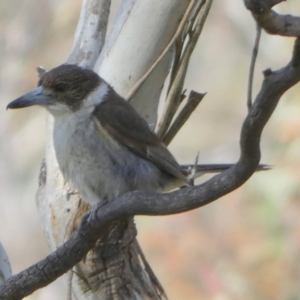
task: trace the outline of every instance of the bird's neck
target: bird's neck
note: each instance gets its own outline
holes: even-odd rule
[[[101,81],[99,85],[95,90],[90,93],[86,99],[84,99],[82,108],[84,109],[87,108],[94,107],[98,105],[104,101],[107,97],[106,96],[108,95],[112,88],[105,82],[103,81]]]

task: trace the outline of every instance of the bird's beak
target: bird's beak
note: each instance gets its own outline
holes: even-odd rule
[[[23,108],[35,105],[46,105],[48,96],[46,96],[42,87],[43,86],[40,86],[35,89],[20,97],[11,102],[7,105],[7,109],[14,109]]]

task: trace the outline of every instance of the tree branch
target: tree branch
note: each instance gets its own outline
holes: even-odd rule
[[[300,80],[300,40],[296,39],[293,54],[291,61],[286,67],[274,72],[270,71],[265,73],[265,78],[261,89],[242,127],[240,144],[241,154],[237,163],[229,169],[215,176],[206,182],[196,187],[190,187],[166,194],[150,193],[139,191],[129,192],[102,206],[96,206],[84,216],[79,227],[68,241],[43,260],[9,279],[0,287],[0,300],[15,300],[20,299],[30,294],[37,289],[48,284],[66,272],[73,266],[85,257],[87,253],[94,245],[101,233],[111,222],[136,215],[163,215],[174,214],[197,208],[212,202],[242,185],[255,171],[260,159],[260,149],[259,144],[262,131],[277,105],[280,98],[285,92]]]
[[[258,52],[259,45],[261,33],[261,28],[256,22],[256,36],[254,45],[252,53],[251,61],[250,65],[248,81],[247,103],[248,112],[249,111],[250,111],[252,104],[252,93],[253,83],[255,64]]]
[[[177,110],[180,104],[181,96],[186,73],[191,55],[192,54],[198,40],[203,28],[213,0],[206,1],[202,1],[198,9],[199,9],[197,16],[193,16],[192,21],[195,22],[190,25],[189,38],[186,46],[181,54],[181,58],[176,69],[176,75],[173,74],[174,78],[170,85],[169,91],[167,96],[162,114],[156,127],[155,131],[159,137],[163,139],[163,137],[166,133]],[[184,40],[181,42],[184,43]]]
[[[267,33],[275,35],[287,36],[300,37],[300,17],[289,15],[283,15],[279,14],[273,10],[270,9],[277,4],[282,2],[286,0],[244,0],[244,3],[247,9],[251,11],[254,18],[261,28],[262,27]]]
[[[165,145],[169,145],[178,132],[188,119],[193,112],[198,106],[198,105],[201,101],[205,95],[206,94],[201,94],[194,91],[191,91],[188,98],[186,103],[176,118],[163,138],[163,141]]]

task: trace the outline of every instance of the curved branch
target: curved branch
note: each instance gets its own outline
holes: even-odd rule
[[[267,33],[275,35],[287,36],[300,37],[300,17],[289,15],[283,15],[279,14],[273,10],[270,9],[275,5],[286,0],[244,0],[244,3],[247,9],[251,11],[254,18],[261,28],[262,27]]]
[[[30,294],[37,289],[43,287],[56,279],[85,257],[87,253],[94,245],[102,230],[112,222],[135,215],[161,215],[174,214],[197,208],[205,205],[232,191],[243,184],[254,172],[260,160],[260,151],[259,144],[262,131],[273,112],[281,96],[300,80],[300,40],[296,39],[292,60],[287,66],[275,72],[269,71],[265,73],[265,78],[261,89],[242,127],[240,144],[241,152],[239,160],[234,166],[200,185],[165,194],[153,193],[148,193],[140,191],[129,192],[102,206],[96,206],[84,216],[78,229],[71,238],[54,252],[43,260],[9,279],[0,287],[0,300],[11,300],[20,299]]]

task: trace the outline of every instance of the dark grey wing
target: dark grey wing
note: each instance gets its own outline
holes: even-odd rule
[[[114,92],[112,90],[108,99],[96,106],[93,115],[99,125],[121,144],[129,149],[137,155],[152,162],[160,169],[184,181],[186,180],[186,176],[175,159],[158,137],[152,132],[144,119],[140,117],[138,113],[134,110],[132,106]]]

